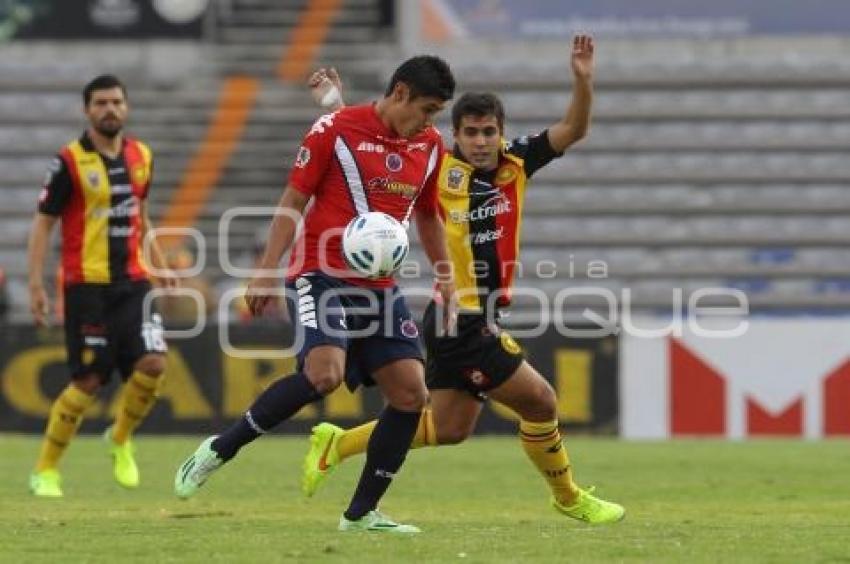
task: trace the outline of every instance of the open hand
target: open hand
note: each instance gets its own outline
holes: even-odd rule
[[[593,73],[594,59],[594,45],[593,38],[589,35],[579,34],[573,37],[573,43],[571,55],[571,65],[573,73],[577,78],[590,79]]]

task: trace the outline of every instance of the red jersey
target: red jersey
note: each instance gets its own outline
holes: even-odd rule
[[[387,287],[393,284],[392,278],[368,279],[359,276],[346,267],[341,248],[341,234],[351,219],[362,212],[377,211],[386,213],[406,224],[415,208],[437,215],[437,164],[443,152],[442,138],[434,127],[429,127],[412,138],[401,138],[381,121],[373,104],[347,107],[319,118],[304,138],[288,181],[295,189],[313,198],[304,216],[304,230],[291,252],[288,275],[289,281],[306,272],[321,271],[355,284],[374,287]]]

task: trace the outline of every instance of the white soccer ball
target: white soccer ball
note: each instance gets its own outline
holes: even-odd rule
[[[357,216],[348,223],[342,238],[343,256],[351,269],[369,278],[388,277],[398,269],[408,254],[409,244],[406,228],[397,220],[384,212],[368,212]]]

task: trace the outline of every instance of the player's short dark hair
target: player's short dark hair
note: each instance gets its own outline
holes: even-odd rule
[[[487,92],[466,92],[453,104],[452,111],[452,123],[455,130],[459,129],[462,118],[466,116],[484,117],[492,115],[496,117],[498,122],[499,128],[503,130],[505,115],[504,108],[502,102],[495,94]]]
[[[121,80],[112,74],[104,74],[96,77],[87,84],[85,86],[82,93],[84,104],[86,107],[90,102],[94,91],[111,89],[117,87],[121,89],[126,101],[127,98],[127,91],[125,86]]]
[[[391,78],[385,94],[388,97],[399,82],[406,84],[410,91],[411,98],[422,96],[434,97],[445,102],[454,96],[455,80],[448,64],[442,59],[436,56],[428,55],[420,55],[408,59],[397,68]]]

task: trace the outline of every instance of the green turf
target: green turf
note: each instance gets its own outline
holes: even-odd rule
[[[553,562],[620,561],[721,562],[850,562],[850,443],[763,442],[737,443],[701,442],[627,443],[602,439],[576,439],[568,442],[581,483],[597,485],[600,494],[627,506],[627,520],[614,526],[590,527],[561,517],[547,506],[547,491],[513,438],[477,438],[461,446],[413,452],[382,507],[390,516],[419,525],[425,532],[414,538],[338,533],[334,527],[359,474],[360,459],[349,460],[311,501],[302,497],[299,490],[300,462],[307,439],[263,438],[215,475],[195,499],[182,503],[170,494],[174,468],[197,445],[199,438],[138,438],[137,445],[143,485],[136,491],[124,491],[112,481],[109,461],[99,439],[85,436],[75,441],[63,464],[65,499],[36,500],[26,492],[26,479],[38,445],[37,438],[0,434],[0,562],[311,562]]]

